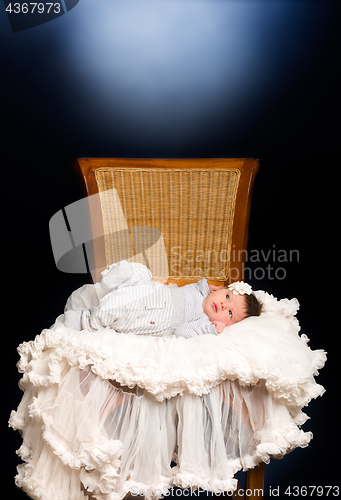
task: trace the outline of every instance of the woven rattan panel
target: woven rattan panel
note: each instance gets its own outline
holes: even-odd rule
[[[140,262],[147,265],[152,271],[154,278],[170,279],[207,278],[213,280],[225,281],[228,277],[235,204],[240,175],[240,171],[234,168],[228,169],[199,168],[179,169],[155,168],[97,168],[95,174],[101,200],[107,266],[124,258],[132,262]]]

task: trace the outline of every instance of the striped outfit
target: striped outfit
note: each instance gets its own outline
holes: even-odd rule
[[[216,333],[215,328],[203,311],[202,304],[204,299],[210,292],[206,279],[202,279],[197,283],[181,287],[168,286],[157,282],[153,282],[151,272],[141,264],[121,261],[117,264],[113,264],[108,270],[102,272],[103,278],[100,285],[108,292],[100,301],[99,306],[72,312],[79,314],[79,330],[96,331],[109,327],[120,333],[129,333],[160,336],[171,335],[189,337],[207,333]],[[74,324],[69,326],[75,328]]]
[[[187,338],[198,335],[210,333],[217,334],[215,327],[211,322],[208,317],[203,311],[202,303],[204,299],[210,292],[206,279],[202,279],[198,282],[178,288],[178,291],[181,293],[184,305],[184,318],[182,324],[176,329],[175,334],[177,337],[181,336]]]

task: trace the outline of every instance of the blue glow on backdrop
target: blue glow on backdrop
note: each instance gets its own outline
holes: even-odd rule
[[[96,95],[95,106],[99,108],[106,123],[98,123],[102,133],[109,124],[119,116],[122,129],[140,132],[144,136],[148,133],[158,136],[168,132],[187,139],[194,129],[220,112],[220,106],[224,104],[224,113],[234,116],[245,102],[245,95],[250,96],[250,91],[259,81],[258,68],[262,57],[259,27],[253,30],[254,16],[261,17],[259,4],[252,5],[248,2],[236,2],[216,3],[214,7],[207,1],[184,1],[180,7],[179,2],[144,2],[131,0],[127,2],[105,2],[91,15],[91,8],[84,9],[77,18],[77,25],[71,39],[70,66],[74,66],[79,79],[84,82],[83,95]]]
[[[82,0],[70,12],[48,23],[13,34],[5,17],[1,19],[3,43],[7,46],[8,87],[5,94],[18,106],[21,100],[26,111],[58,128],[62,139],[81,146],[84,154],[117,154],[115,147],[119,145],[160,154],[164,148],[175,147],[177,151],[195,144],[213,141],[218,137],[227,145],[246,134],[255,127],[256,121],[270,119],[272,108],[280,101],[284,102],[303,77],[311,68],[322,39],[326,42],[320,1],[241,0]],[[91,150],[91,143],[96,143],[96,153]]]
[[[92,133],[100,136],[130,138],[137,142],[166,142],[187,143],[202,131],[209,136],[215,133],[218,124],[223,121],[227,132],[234,138],[236,125],[245,123],[251,110],[258,110],[259,104],[270,95],[282,94],[296,84],[296,79],[292,79],[292,71],[305,62],[300,59],[312,40],[305,34],[306,10],[301,2],[237,1],[150,1],[130,0],[122,2],[107,0],[95,5],[91,1],[83,2],[76,14],[73,29],[69,31],[70,49],[68,63],[77,81],[75,92],[81,88],[82,99],[78,99],[77,114],[93,126]],[[288,41],[288,29],[292,37]]]

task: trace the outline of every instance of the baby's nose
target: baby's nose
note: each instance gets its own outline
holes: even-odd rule
[[[221,309],[224,311],[226,307],[227,306],[223,303],[225,302],[221,302]]]

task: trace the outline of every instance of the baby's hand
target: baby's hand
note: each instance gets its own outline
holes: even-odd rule
[[[217,333],[221,333],[225,327],[226,325],[222,322],[218,321],[214,321],[210,324],[214,324],[215,326],[215,328]]]
[[[222,286],[217,286],[213,284],[208,284],[208,286],[211,292],[214,291],[218,290],[222,288]]]

